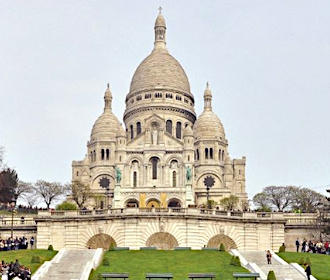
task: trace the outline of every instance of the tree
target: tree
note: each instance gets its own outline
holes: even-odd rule
[[[22,199],[28,204],[28,206],[32,208],[38,204],[39,200],[40,199],[38,195],[36,195],[35,191],[32,185],[31,186],[31,190],[29,192],[25,193],[22,195]]]
[[[72,203],[68,201],[65,201],[60,204],[56,206],[56,210],[77,210],[77,208],[76,204]]]
[[[263,192],[265,193],[268,198],[268,199],[272,206],[273,206],[279,211],[283,211],[287,208],[292,205],[292,201],[293,187],[289,186],[269,186],[265,188],[264,188]]]
[[[15,197],[16,191],[18,184],[18,176],[15,170],[14,169],[6,168],[0,172],[0,202],[4,203],[8,203],[12,201],[17,199],[17,197]]]
[[[234,195],[230,195],[229,197],[224,198],[220,200],[220,204],[223,206],[225,210],[230,211],[234,209],[237,205],[239,201],[239,199],[238,197]]]
[[[73,181],[72,184],[69,185],[69,189],[71,189],[71,194],[72,198],[76,203],[78,205],[79,209],[82,209],[89,198],[91,198],[92,194],[90,187],[88,184],[85,184],[79,181]]]
[[[254,195],[253,200],[254,205],[258,207],[260,209],[266,209],[271,207],[271,204],[266,194],[267,193],[262,192],[260,193],[256,193],[258,194]]]
[[[324,204],[326,200],[325,196],[308,188],[301,188],[293,187],[292,198],[292,209],[302,211],[300,212],[305,212],[310,213],[315,212],[320,209]]]
[[[51,204],[56,201],[62,197],[66,194],[66,186],[62,185],[61,183],[55,182],[48,182],[43,180],[39,180],[35,183],[34,188],[34,190],[37,196],[41,198],[46,205],[47,209],[50,209]]]

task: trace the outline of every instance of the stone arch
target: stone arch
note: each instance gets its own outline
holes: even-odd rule
[[[117,246],[115,241],[110,235],[102,233],[99,233],[90,238],[87,243],[86,247],[92,249],[102,248],[108,251],[111,245],[115,247]]]
[[[138,161],[139,167],[143,162],[143,158],[141,156],[137,155],[133,155],[131,156],[126,160],[126,164],[130,166],[134,160]]]
[[[222,243],[225,247],[226,250],[235,249],[237,249],[237,246],[233,239],[226,235],[222,234],[218,234],[214,236],[208,241],[207,247],[210,248],[219,248],[220,244]]]
[[[134,198],[130,198],[126,200],[125,203],[125,207],[130,208],[137,208],[139,207],[139,203],[138,199]]]
[[[159,249],[166,250],[170,250],[176,248],[174,247],[178,247],[178,242],[175,237],[171,234],[167,232],[159,232],[152,234],[148,239],[145,246],[152,247],[156,247]]]
[[[171,207],[175,208],[178,207],[182,207],[183,205],[180,199],[174,198],[172,198],[168,200],[167,204],[168,208],[173,208]]]
[[[148,200],[146,204],[146,207],[149,208],[160,208],[161,204],[161,203],[158,199],[154,198],[152,198]]]
[[[168,166],[170,166],[170,163],[174,160],[176,160],[178,162],[178,166],[179,168],[182,164],[182,157],[179,155],[170,155],[165,161],[165,165]]]

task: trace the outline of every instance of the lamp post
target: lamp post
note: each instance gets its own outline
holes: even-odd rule
[[[11,237],[13,240],[13,230],[14,218],[14,214],[16,203],[16,198],[17,200],[16,195],[14,199],[13,198],[10,204],[11,208],[12,215],[11,216]]]
[[[211,187],[215,184],[215,179],[211,176],[207,176],[206,178],[205,176],[204,183],[205,187],[206,185],[207,195],[207,208],[210,209],[211,209],[211,205],[209,201],[209,191]]]

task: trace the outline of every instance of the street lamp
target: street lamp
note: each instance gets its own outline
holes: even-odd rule
[[[207,176],[204,180],[204,185],[206,186],[207,194],[207,206],[210,210],[211,206],[211,205],[209,201],[209,191],[211,187],[215,184],[215,179],[211,176]]]
[[[12,215],[11,216],[11,237],[13,240],[13,226],[14,218],[14,214],[16,203],[17,198],[15,195],[14,199],[12,199],[10,204],[11,208]]]

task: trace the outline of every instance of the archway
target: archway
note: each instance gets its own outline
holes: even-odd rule
[[[139,207],[139,203],[138,200],[134,199],[130,199],[126,201],[126,207],[129,208],[137,208]]]
[[[110,236],[106,234],[102,233],[98,234],[97,234],[90,238],[88,242],[87,243],[86,247],[92,249],[102,248],[106,250],[109,250],[110,246],[116,247],[116,243],[114,239]]]
[[[224,245],[226,250],[235,249],[237,249],[237,246],[235,242],[228,236],[223,234],[219,234],[214,236],[213,236],[209,241],[207,245],[208,248],[219,248],[221,243]]]
[[[181,206],[181,201],[178,199],[173,198],[175,199],[170,199],[168,202],[168,208],[180,208]]]
[[[178,247],[178,243],[176,239],[172,234],[165,232],[159,232],[151,235],[148,239],[146,243],[146,246],[151,247],[156,247],[159,249],[164,250],[168,250]]]
[[[160,202],[156,199],[150,199],[147,203],[146,207],[149,208],[160,208]]]

